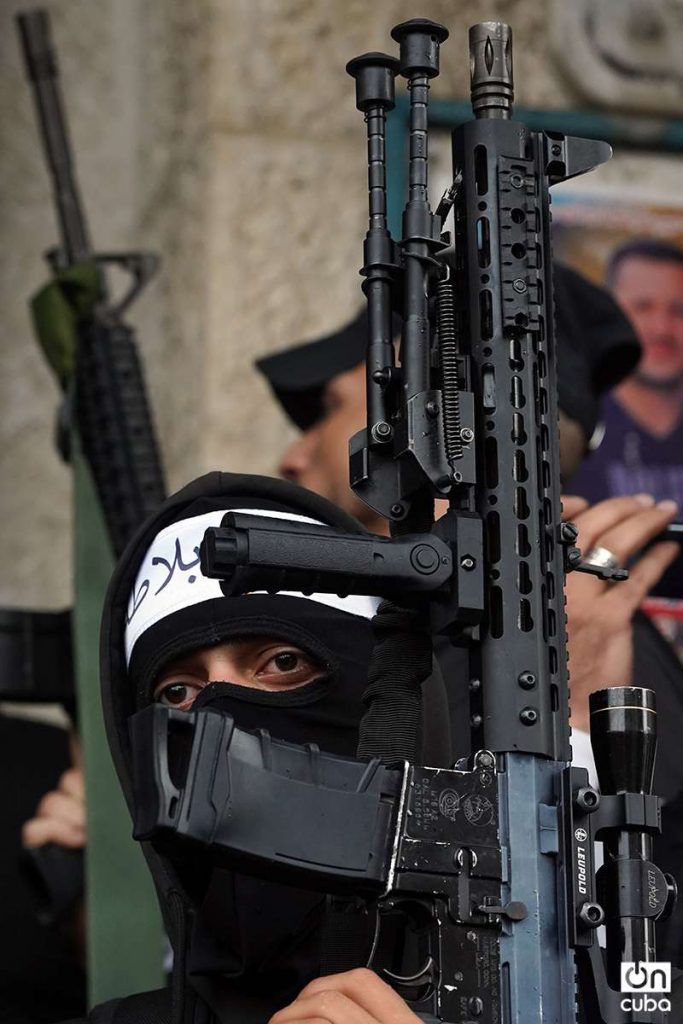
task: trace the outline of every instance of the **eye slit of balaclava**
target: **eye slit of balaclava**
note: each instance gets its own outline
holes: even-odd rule
[[[296,611],[303,615],[309,602],[291,598],[284,599],[259,595],[258,597],[226,598],[218,599],[222,622],[215,620],[204,626],[192,621],[187,629],[179,629],[180,621],[171,616],[141,640],[131,665],[131,680],[137,692],[139,709],[154,702],[154,693],[164,668],[174,660],[199,649],[239,640],[267,637],[278,643],[288,644],[301,649],[306,656],[320,665],[323,673],[322,678],[330,683],[339,675],[341,657],[301,622],[296,622],[292,617],[291,602],[296,601]],[[261,695],[272,692],[282,696],[291,691],[265,691],[258,688],[233,684],[237,689],[250,689]],[[255,615],[234,615],[234,609],[246,606],[255,610]],[[319,679],[292,689],[308,689]],[[226,607],[220,608],[225,603],[232,605],[232,614],[228,616]],[[209,680],[232,684],[232,680]]]
[[[289,690],[269,691],[221,680],[212,681],[203,687],[193,703],[191,710],[199,710],[227,697],[242,703],[268,707],[292,708],[301,707],[314,703],[326,695],[334,684],[333,677],[326,675],[307,683]]]
[[[221,643],[234,644],[264,636],[278,644],[288,645],[300,651],[314,666],[315,677],[309,681],[272,690],[243,683],[237,683],[228,678],[209,679],[199,690],[189,710],[198,710],[210,703],[219,696],[229,696],[239,701],[267,706],[298,707],[312,703],[325,695],[338,674],[339,666],[331,652],[315,638],[310,637],[305,644],[300,637],[294,640],[289,629],[262,633],[241,634],[219,642],[216,647]],[[160,668],[150,688],[149,702],[159,701],[160,695],[154,696],[167,667],[176,657],[167,660]],[[177,658],[182,659],[183,654],[178,654]]]
[[[314,652],[310,649],[312,643],[302,644],[299,637],[296,641],[286,630],[266,633],[239,634],[211,644],[193,645],[185,651],[167,658],[158,671],[150,689],[151,699],[155,700],[155,694],[165,675],[169,672],[173,675],[184,676],[186,671],[180,667],[177,672],[171,671],[174,664],[189,659],[200,649],[207,650],[213,647],[225,646],[230,647],[260,639],[267,640],[270,646],[277,646],[285,648],[270,655],[269,660],[284,654],[293,653],[302,655],[308,662],[314,678],[302,683],[284,683],[283,688],[271,692],[287,692],[291,689],[299,689],[319,680],[328,678],[334,671],[333,657],[329,650],[323,650],[321,645],[317,644],[318,650]],[[229,683],[255,689],[270,689],[255,685],[251,688],[249,683],[239,683],[233,679],[221,676],[207,681],[206,686],[212,683]],[[195,673],[190,667],[185,674],[189,676]]]

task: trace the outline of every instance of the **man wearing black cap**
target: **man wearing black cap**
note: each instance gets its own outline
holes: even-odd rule
[[[340,330],[316,340],[261,359],[256,364],[269,383],[280,405],[303,434],[281,455],[280,474],[325,496],[361,519],[368,528],[384,533],[387,524],[356,498],[348,486],[347,438],[365,424],[365,386],[366,314],[364,310]],[[600,395],[628,375],[639,361],[640,347],[630,324],[608,294],[568,268],[559,266],[555,275],[555,302],[561,351],[559,387],[563,476],[568,479],[582,460],[597,421]],[[400,319],[395,317],[395,334],[400,336]]]
[[[283,408],[303,433],[281,455],[281,475],[323,495],[360,519],[369,530],[386,533],[387,523],[356,497],[349,487],[347,441],[365,422],[365,373],[366,317],[363,311],[339,332],[262,359],[257,364]],[[631,579],[615,588],[600,580],[579,574],[569,577],[567,589],[572,686],[572,720],[576,752],[591,760],[587,731],[589,691],[595,688],[596,662],[603,678],[616,685],[654,681],[654,663],[659,666],[665,650],[667,664],[664,674],[675,680],[671,687],[671,725],[683,729],[683,674],[668,644],[660,643],[649,622],[639,615],[636,625],[639,641],[634,652],[632,619],[640,604],[678,553],[675,544],[658,544],[631,566]],[[569,479],[583,458],[598,417],[600,395],[626,377],[637,364],[641,350],[632,327],[612,298],[569,268],[556,267],[555,296],[559,343],[559,390],[562,478]],[[671,502],[658,504],[647,494],[599,503],[590,509],[580,499],[565,499],[565,513],[577,522],[586,554],[601,549],[625,565],[671,521],[677,510]],[[683,788],[683,767],[675,755],[678,731],[671,730],[671,745],[662,742],[658,780],[660,794],[669,798]],[[452,731],[460,754],[470,740],[465,696],[452,707]],[[664,699],[665,684],[660,684],[660,701]]]
[[[674,503],[656,504],[650,494],[606,500],[590,508],[578,498],[564,498],[565,514],[577,524],[585,553],[601,548],[611,552],[622,565],[631,562],[631,578],[616,587],[584,574],[572,574],[566,583],[572,700],[572,724],[575,761],[594,771],[588,733],[588,693],[599,685],[641,684],[656,689],[659,709],[660,737],[654,792],[670,801],[683,789],[683,764],[678,751],[683,728],[683,670],[672,648],[637,608],[677,555],[677,544],[658,544],[632,564],[631,559],[675,517]],[[386,522],[355,497],[348,484],[348,437],[365,425],[365,375],[366,315],[364,310],[340,331],[257,361],[257,368],[264,374],[283,409],[303,433],[281,455],[280,474],[323,495],[360,519],[369,530],[386,533]],[[609,295],[566,267],[558,266],[554,277],[559,346],[559,389],[562,477],[569,480],[583,459],[598,419],[600,396],[630,374],[640,358],[640,346],[629,321]],[[468,694],[451,692],[451,731],[458,757],[467,751],[469,742]],[[453,647],[438,651],[446,679],[462,676],[462,667],[452,665]]]

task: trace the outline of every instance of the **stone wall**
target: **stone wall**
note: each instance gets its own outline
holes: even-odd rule
[[[208,101],[210,10],[202,0],[154,2],[134,0],[49,0],[42,5],[49,9],[83,198],[95,246],[105,250],[147,248],[163,254],[162,273],[132,310],[131,319],[137,328],[165,460],[173,487],[191,476],[198,464],[205,417],[202,396],[205,391],[208,294],[207,264],[211,240],[207,232]],[[35,6],[32,0],[5,3],[0,9],[0,180],[0,218],[5,256],[0,283],[3,330],[0,339],[0,553],[0,604],[41,607],[61,606],[71,601],[70,558],[70,474],[55,455],[53,440],[58,388],[42,359],[31,332],[26,300],[47,278],[41,253],[56,242],[57,230],[32,101],[21,63],[12,16],[19,10]]]
[[[332,328],[347,317],[360,301],[357,273],[366,218],[364,130],[343,65],[359,52],[390,47],[389,30],[395,22],[421,14],[445,23],[451,31],[435,96],[466,95],[468,73],[466,27],[477,19],[504,18],[515,27],[517,102],[534,107],[568,107],[576,101],[553,65],[548,39],[548,0],[380,0],[44,0],[52,15],[83,194],[95,241],[101,248],[147,247],[162,253],[163,271],[134,312],[169,479],[173,487],[210,468],[271,472],[291,431],[252,369],[253,358]],[[0,287],[4,329],[0,341],[1,604],[56,606],[69,602],[69,474],[54,455],[52,438],[57,389],[31,337],[25,299],[46,277],[39,254],[56,239],[56,230],[31,101],[20,64],[11,16],[29,3],[6,0],[0,11],[0,173],[4,266]]]

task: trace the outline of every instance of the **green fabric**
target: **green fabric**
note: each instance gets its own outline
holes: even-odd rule
[[[102,280],[100,270],[94,261],[75,265],[56,273],[52,281],[33,296],[30,303],[32,317],[35,333],[49,364],[55,373],[62,387],[66,388],[73,374],[77,342],[77,333],[79,322],[90,315],[102,293]]]
[[[162,925],[154,887],[139,845],[131,839],[132,825],[112,763],[104,727],[99,682],[99,627],[105,592],[113,566],[107,534],[90,471],[78,447],[78,438],[74,433],[72,462],[74,473],[75,522],[74,548],[75,574],[74,646],[76,662],[79,725],[84,757],[88,827],[86,865],[88,977],[90,1005],[162,986],[164,949]]]

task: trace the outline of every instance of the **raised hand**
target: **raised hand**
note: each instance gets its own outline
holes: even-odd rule
[[[585,730],[589,729],[588,696],[591,691],[602,687],[632,685],[633,658],[632,619],[644,599],[679,553],[679,545],[673,541],[654,545],[629,566],[629,580],[614,584],[583,573],[568,573],[566,588],[572,727]],[[564,517],[572,519],[579,531],[578,544],[585,559],[593,547],[606,548],[623,567],[674,519],[677,509],[675,502],[656,503],[649,494],[608,499],[582,511],[574,499],[564,499]]]

